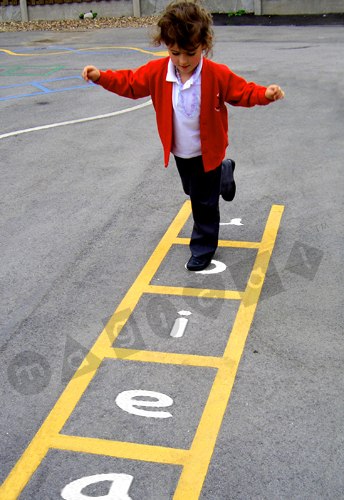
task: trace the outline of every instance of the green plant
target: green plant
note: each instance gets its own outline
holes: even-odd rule
[[[239,16],[246,14],[246,13],[245,9],[241,9],[237,11],[231,11],[227,13],[228,17]]]

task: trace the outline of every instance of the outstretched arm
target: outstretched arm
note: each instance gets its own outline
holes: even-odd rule
[[[133,70],[129,69],[100,71],[97,67],[91,65],[84,68],[82,72],[82,77],[87,81],[91,81],[101,86],[105,89],[124,97],[135,99],[145,97],[150,95],[149,76],[149,63]]]
[[[266,105],[276,100],[282,99],[284,96],[283,90],[276,84],[269,85],[268,87],[260,85],[254,82],[248,82],[241,76],[237,75],[227,68],[229,72],[227,83],[227,93],[225,101],[232,105],[237,106],[251,107],[257,105]]]

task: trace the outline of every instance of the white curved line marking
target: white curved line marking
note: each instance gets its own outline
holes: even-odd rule
[[[140,109],[152,104],[151,100],[146,102],[132,107],[106,114],[99,115],[91,117],[61,122],[46,125],[25,129],[7,133],[0,135],[0,139],[27,133],[32,132],[63,126],[81,123],[96,120],[107,118],[115,116]]]
[[[210,269],[206,269],[201,271],[196,271],[196,273],[201,274],[206,274],[204,275],[211,274],[216,274],[225,271],[225,269],[228,267],[223,262],[215,260],[211,260],[211,265],[212,263],[215,267]]]
[[[242,219],[240,218],[234,218],[229,222],[223,222],[221,223],[220,221],[220,225],[241,225],[239,226],[244,225],[241,222]]]

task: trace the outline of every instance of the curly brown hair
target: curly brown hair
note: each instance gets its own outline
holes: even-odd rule
[[[210,53],[213,46],[213,40],[212,19],[211,14],[196,1],[186,0],[178,0],[172,2],[168,5],[158,21],[156,31],[152,38],[153,43],[156,47],[163,43],[168,47],[176,44],[181,49],[189,51],[196,49],[201,43],[207,55]]]

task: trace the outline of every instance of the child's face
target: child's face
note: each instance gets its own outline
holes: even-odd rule
[[[177,68],[182,78],[186,79],[190,78],[201,59],[202,53],[203,48],[201,44],[197,46],[197,48],[189,50],[184,50],[179,48],[175,43],[173,46],[168,46],[168,52],[173,63]]]

